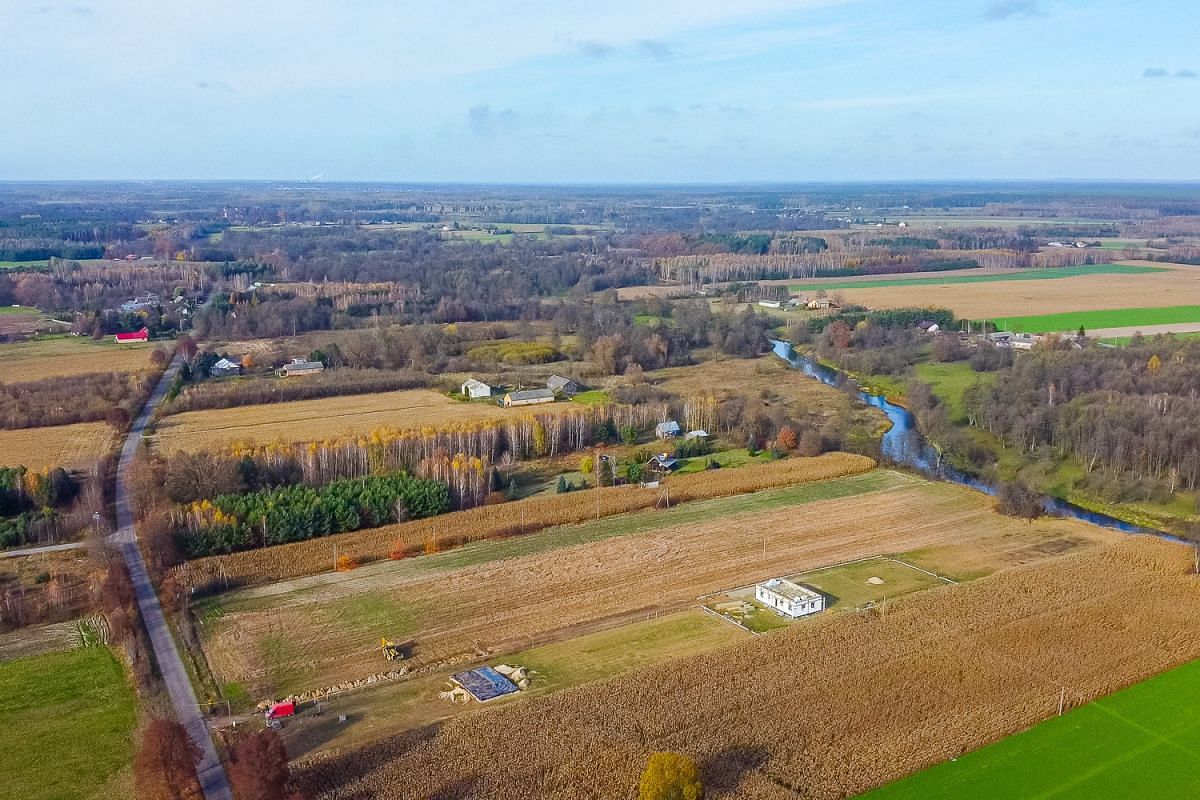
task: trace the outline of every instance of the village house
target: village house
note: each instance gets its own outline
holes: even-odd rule
[[[557,375],[551,375],[547,381],[547,388],[556,393],[560,393],[564,396],[568,398],[572,397],[579,393],[580,387],[578,383],[568,378]]]
[[[301,358],[297,358],[275,370],[276,375],[282,377],[289,377],[316,374],[324,371],[325,367],[323,363],[319,361],[309,361]]]
[[[672,472],[680,467],[677,459],[667,453],[661,453],[654,456],[646,463],[645,468],[646,474],[656,479]]]
[[[490,385],[474,378],[468,378],[461,386],[461,393],[465,396],[473,399],[478,398],[484,398],[492,396],[493,390]]]
[[[827,297],[821,297],[810,300],[806,307],[810,310],[824,310],[837,307],[837,303]]]
[[[555,392],[548,388],[509,392],[503,396],[503,406],[508,407],[530,405],[555,402]]]
[[[682,432],[678,422],[672,420],[664,422],[658,423],[655,431],[656,437],[661,439],[677,437]]]
[[[210,377],[217,378],[229,376],[241,375],[242,366],[240,362],[231,360],[227,358],[221,358],[210,367],[209,371]]]
[[[940,332],[940,326],[936,322],[929,320],[923,320],[918,324],[918,328],[923,332],[929,334]]]
[[[821,594],[784,578],[777,578],[755,585],[755,598],[761,603],[786,616],[796,618],[816,613],[824,609],[825,599]]]
[[[147,342],[149,338],[148,328],[144,327],[137,331],[129,333],[117,333],[114,338],[117,343]]]

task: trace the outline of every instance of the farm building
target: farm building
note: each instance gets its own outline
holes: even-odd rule
[[[696,429],[687,432],[683,437],[685,440],[706,439],[710,436],[704,429]]]
[[[227,358],[222,358],[213,364],[209,371],[210,376],[216,378],[228,376],[241,375],[242,366],[239,362],[231,360]]]
[[[580,387],[578,383],[568,378],[557,375],[552,375],[547,381],[547,387],[556,393],[560,393],[569,398],[579,393]]]
[[[144,327],[137,331],[129,333],[117,333],[114,338],[117,343],[147,342],[149,338],[148,328]]]
[[[783,302],[778,300],[760,300],[757,304],[758,306],[766,308],[779,309],[783,307]]]
[[[473,399],[478,398],[490,397],[493,391],[491,386],[474,378],[469,378],[461,385],[461,393],[465,396]]]
[[[679,463],[677,459],[666,453],[661,453],[654,456],[646,463],[645,468],[648,475],[660,477],[678,469]]]
[[[673,421],[660,422],[656,427],[655,433],[658,438],[672,438],[680,435],[681,429],[677,421]]]
[[[297,358],[275,370],[277,376],[284,377],[288,377],[313,374],[319,373],[324,371],[325,367],[323,363],[319,361],[309,361],[301,358]]]
[[[510,392],[506,394],[503,399],[503,406],[508,407],[521,406],[554,402],[555,398],[555,392],[547,387],[546,389],[536,389]]]
[[[925,333],[932,334],[940,331],[940,326],[936,322],[929,320],[923,320],[918,325],[919,330]]]
[[[1023,350],[1030,350],[1037,343],[1042,341],[1044,337],[1036,334],[1022,333],[1016,333],[1005,331],[1001,331],[988,334],[988,338],[996,347]]]
[[[786,579],[778,578],[755,585],[755,599],[786,616],[796,618],[816,613],[824,609],[825,597],[819,593]]]
[[[837,303],[830,299],[824,297],[822,298],[816,298],[809,301],[806,307],[810,310],[823,310],[837,307]]]

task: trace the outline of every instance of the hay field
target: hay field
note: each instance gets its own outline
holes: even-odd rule
[[[1082,311],[1150,307],[1168,302],[1172,305],[1200,304],[1200,268],[1154,262],[1130,261],[1131,265],[1162,267],[1164,271],[1144,274],[1090,274],[1056,279],[962,283],[953,281],[938,285],[890,286],[867,288],[847,288],[835,290],[846,302],[864,305],[870,308],[936,307],[951,308],[959,317],[971,319],[991,319]]]
[[[389,392],[189,412],[164,417],[158,425],[158,444],[166,451],[216,448],[239,442],[265,443],[277,440],[300,442],[320,440],[346,434],[365,435],[380,427],[415,428],[510,418],[531,412],[540,413],[578,410],[578,406],[565,402],[509,409],[487,402],[459,403],[433,390],[415,389]]]
[[[108,452],[113,440],[113,429],[104,422],[92,422],[67,425],[11,430],[0,430],[0,467],[21,465],[34,469],[52,466],[60,466],[66,468],[89,468],[95,461]]]
[[[650,525],[636,525],[637,518],[653,520],[654,512],[636,515],[625,533],[565,547],[455,566],[454,552],[446,554],[449,569],[440,569],[436,559],[423,557],[349,573],[333,573],[236,593],[219,600],[224,614],[208,638],[207,653],[220,682],[238,682],[259,695],[316,689],[380,671],[379,637],[413,641],[415,667],[435,668],[492,653],[504,653],[644,616],[648,610],[673,611],[696,605],[698,596],[861,557],[971,541],[976,552],[988,554],[995,568],[1110,539],[1116,534],[1069,520],[1041,520],[1031,525],[994,514],[986,497],[960,487],[930,483],[892,472],[888,482],[864,495],[825,499],[810,494],[754,508],[753,495],[682,507],[677,523],[664,513]]]
[[[887,613],[827,615],[767,636],[551,695],[459,717],[434,730],[412,732],[301,765],[293,774],[313,798],[457,797],[484,800],[631,797],[647,757],[655,750],[682,750],[695,758],[704,773],[710,800],[800,798],[823,800],[851,796],[1022,730],[1056,713],[1062,687],[1070,708],[1200,656],[1200,635],[1194,623],[1200,604],[1190,549],[1159,540],[1129,537],[1110,545],[1036,565],[1004,571],[970,584],[928,590],[889,604]]]
[[[100,372],[134,372],[150,369],[150,354],[155,346],[150,343],[119,345],[110,340],[96,342],[84,337],[51,338],[8,344],[0,344],[0,382],[10,383],[35,381],[45,378]]]

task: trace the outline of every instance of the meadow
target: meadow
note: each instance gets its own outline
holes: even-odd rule
[[[432,390],[412,389],[397,391],[188,412],[163,417],[158,426],[158,442],[163,451],[216,449],[238,443],[302,442],[326,440],[343,434],[365,435],[384,427],[412,429],[510,418],[531,412],[540,413],[579,410],[570,403],[555,403],[508,410],[490,402],[459,402]]]
[[[576,688],[453,718],[437,729],[406,733],[351,750],[319,756],[297,766],[299,780],[315,798],[454,796],[494,799],[625,797],[631,792],[651,751],[680,750],[698,761],[711,797],[752,800],[793,796],[826,800],[858,794],[1015,733],[1056,714],[1063,689],[1067,707],[1078,706],[1200,656],[1200,637],[1192,621],[1200,610],[1189,548],[1153,539],[1127,537],[1112,544],[1030,566],[1004,570],[978,581],[915,593],[888,604],[887,611],[823,615],[767,635]],[[510,751],[519,741],[520,758]]]
[[[931,286],[955,284],[986,283],[1009,281],[1046,280],[1096,275],[1131,275],[1164,272],[1163,268],[1131,264],[1110,263],[1104,264],[1007,270],[1003,271],[982,271],[978,274],[964,274],[958,273],[942,276],[935,275],[923,276],[825,282],[805,282],[788,285],[792,292],[810,292],[818,290],[859,289],[899,286]]]
[[[0,467],[11,466],[24,466],[33,469],[56,466],[67,468],[87,468],[107,452],[113,437],[113,429],[104,422],[92,422],[34,428],[0,430]]]
[[[106,648],[89,648],[36,656],[0,663],[0,751],[3,755],[3,795],[24,800],[64,800],[105,796],[107,783],[120,777],[133,760],[133,735],[136,722],[134,694],[117,659]]]
[[[1031,525],[994,514],[986,497],[967,490],[885,472],[869,482],[864,476],[839,482],[694,504],[668,512],[645,512],[532,535],[480,551],[459,551],[226,594],[206,604],[204,614],[214,621],[205,638],[210,665],[221,683],[238,683],[260,696],[316,689],[380,671],[379,637],[412,643],[411,667],[427,671],[483,654],[502,654],[644,617],[646,611],[673,612],[692,606],[701,595],[867,556],[924,549],[928,561],[933,547],[969,541],[978,552],[991,554],[994,569],[1013,564],[1044,548],[1049,552],[1080,548],[1113,535],[1066,520],[1043,520]],[[953,558],[946,558],[942,570],[955,570]]]
[[[1041,723],[1033,728],[866,794],[861,800],[933,800],[969,797],[981,800],[1017,800],[1030,797],[1053,797],[1069,800],[1195,797],[1200,791],[1200,660],[1192,662]]]
[[[135,372],[150,369],[150,354],[155,347],[151,344],[116,344],[111,338],[98,342],[85,337],[47,337],[34,340],[0,345],[0,382],[12,383],[39,380],[45,378],[100,372]]]
[[[1123,308],[1000,318],[994,320],[1000,328],[1020,332],[1043,333],[1076,331],[1081,326],[1089,330],[1195,323],[1200,323],[1200,304],[1179,306]]]

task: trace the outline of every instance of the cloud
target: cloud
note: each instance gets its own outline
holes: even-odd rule
[[[1011,18],[1040,16],[1042,12],[1036,0],[994,0],[985,8],[984,17],[990,20],[1003,20]]]
[[[1178,79],[1196,79],[1198,76],[1197,72],[1191,69],[1180,69],[1172,73],[1168,69],[1160,67],[1151,67],[1145,69],[1142,74],[1142,78],[1153,79],[1175,78]]]
[[[220,81],[207,81],[201,80],[194,83],[195,88],[203,90],[213,90],[231,94],[237,94],[236,90],[226,82]]]
[[[637,48],[639,53],[644,56],[657,60],[663,61],[671,59],[674,55],[673,51],[670,45],[662,41],[653,39],[643,39],[638,41]]]
[[[604,58],[611,54],[615,48],[608,43],[596,40],[580,40],[572,43],[585,55],[595,58]]]
[[[667,104],[656,104],[647,109],[650,113],[662,116],[676,116],[677,114],[675,108]]]
[[[516,113],[511,109],[505,109],[495,112],[489,104],[481,104],[469,107],[467,114],[468,129],[477,136],[491,136],[501,130],[512,128],[516,122]]]

